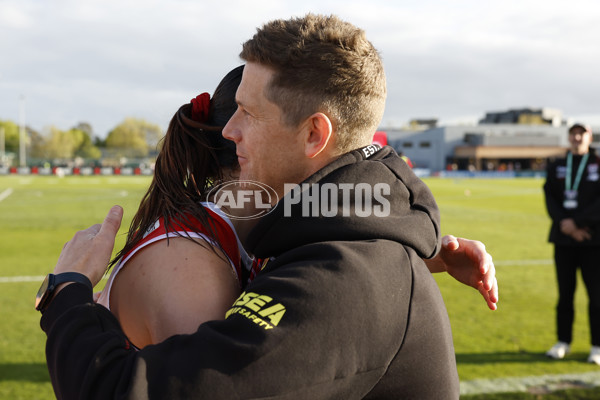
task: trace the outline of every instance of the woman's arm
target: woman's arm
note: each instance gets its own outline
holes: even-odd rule
[[[123,268],[116,276],[110,295],[111,310],[120,322],[125,332],[133,344],[140,348],[150,344],[158,343],[171,336],[178,334],[195,332],[201,323],[211,320],[224,319],[225,313],[239,295],[240,289],[234,270],[222,252],[216,252],[205,241],[202,246],[185,238],[178,237],[167,240],[160,240],[140,250]]]

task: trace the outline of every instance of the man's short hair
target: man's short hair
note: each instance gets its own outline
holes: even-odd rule
[[[273,69],[274,74],[265,94],[268,99],[279,106],[283,112],[286,125],[295,126],[315,112],[322,112],[330,118],[337,132],[336,147],[341,152],[346,152],[369,143],[383,116],[386,94],[386,84],[383,63],[376,49],[366,38],[364,31],[334,16],[308,14],[304,17],[272,21],[259,28],[253,38],[244,43],[240,57],[248,62],[254,62]]]

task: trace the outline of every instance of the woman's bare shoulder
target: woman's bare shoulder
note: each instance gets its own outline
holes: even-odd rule
[[[202,322],[215,319],[223,319],[226,311],[238,295],[240,290],[237,278],[228,260],[223,254],[205,242],[201,245],[185,238],[178,237],[159,241],[147,246],[131,258],[116,277],[110,296],[111,309],[115,314],[133,343],[139,347],[159,342],[174,334],[194,332]]]

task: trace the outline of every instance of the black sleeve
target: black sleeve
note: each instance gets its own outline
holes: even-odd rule
[[[354,244],[351,252],[343,245],[309,245],[271,261],[233,305],[225,320],[203,323],[193,335],[178,335],[138,351],[130,347],[116,320],[106,308],[92,303],[91,292],[82,285],[70,285],[60,292],[44,314],[41,326],[48,335],[47,359],[54,388],[59,399],[159,399],[192,398],[228,399],[268,398],[273,399],[299,399],[362,398],[380,381],[399,351],[409,345],[403,343],[409,322],[417,338],[440,342],[436,334],[450,337],[450,333],[430,324],[435,311],[445,313],[443,306],[436,309],[420,308],[418,323],[408,318],[410,310],[419,308],[411,304],[412,292],[411,264],[401,245],[387,241]],[[447,366],[447,354],[439,360],[437,353],[428,355],[428,364]],[[436,285],[432,284],[423,298],[440,297]],[[442,368],[440,375],[457,373],[451,368]],[[418,348],[429,348],[433,343],[419,343]],[[402,375],[388,381],[401,382]],[[386,262],[392,256],[398,263]],[[425,329],[433,335],[423,335]]]
[[[583,181],[581,185],[582,196],[585,196],[585,203],[573,213],[573,218],[577,226],[594,228],[600,225],[600,180],[597,175],[592,179],[587,179],[591,176],[589,170],[586,170]],[[595,161],[594,163],[597,167],[599,164],[597,157],[594,157]]]
[[[567,217],[565,210],[562,204],[564,195],[563,193],[564,189],[564,185],[557,179],[556,174],[557,162],[549,162],[547,168],[547,176],[546,181],[543,187],[545,196],[545,202],[548,213],[550,217],[555,223]]]
[[[59,292],[44,313],[41,320],[41,327],[47,333],[46,356],[51,379],[57,399],[106,399],[121,398],[129,389],[129,378],[132,372],[136,355],[126,338],[121,332],[119,323],[108,309],[93,302],[92,291],[83,284],[75,283],[67,286]]]

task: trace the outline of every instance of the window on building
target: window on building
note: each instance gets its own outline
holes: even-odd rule
[[[424,141],[419,143],[419,147],[424,148],[430,148],[431,146],[431,142],[427,141]]]
[[[411,148],[413,147],[413,143],[411,142],[404,142],[402,145],[403,148]]]
[[[466,143],[470,145],[478,145],[482,144],[484,134],[482,133],[478,133],[466,132],[464,138],[464,143]]]

